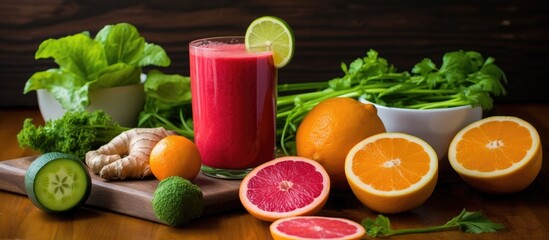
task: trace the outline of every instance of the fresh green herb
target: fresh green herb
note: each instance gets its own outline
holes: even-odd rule
[[[138,127],[163,127],[166,129],[172,130],[190,139],[194,137],[192,125],[192,110],[190,84],[190,78],[181,76],[176,74],[172,75],[168,75],[156,70],[151,70],[148,75],[144,86],[146,95],[145,106],[139,117]]]
[[[431,59],[424,59],[413,67],[411,72],[398,72],[386,59],[379,57],[375,50],[370,50],[365,57],[356,59],[348,65],[342,62],[341,66],[344,76],[327,81],[319,82],[278,84],[277,113],[277,143],[280,155],[295,155],[295,134],[300,122],[312,108],[323,100],[334,97],[342,97],[363,98],[368,101],[387,106],[419,109],[442,108],[467,105],[478,106],[489,110],[492,106],[492,95],[498,96],[506,93],[502,83],[505,79],[503,71],[496,66],[493,58],[484,59],[479,53],[460,51],[446,53],[443,57],[442,64],[439,69]],[[140,114],[139,127],[162,126],[167,129],[176,131],[186,137],[193,138],[193,134],[190,86],[189,78],[176,75],[167,76],[158,71],[151,71],[145,85],[145,90],[147,97],[144,111]]]
[[[501,224],[493,222],[479,212],[469,212],[464,209],[460,214],[443,225],[423,228],[403,229],[391,229],[389,218],[379,214],[375,220],[368,218],[362,221],[362,224],[365,228],[368,235],[372,237],[385,237],[395,235],[425,233],[457,229],[467,233],[476,233],[476,234],[488,232],[495,232],[503,229],[506,227]]]
[[[334,97],[342,97],[363,98],[367,101],[386,106],[404,108],[421,109],[444,108],[468,105],[481,107],[486,110],[491,109],[493,105],[491,95],[498,96],[506,93],[502,82],[506,81],[504,73],[494,62],[493,58],[484,59],[479,53],[471,51],[458,51],[446,53],[443,57],[440,69],[429,59],[424,59],[413,67],[411,72],[399,72],[374,50],[370,50],[365,57],[356,59],[348,65],[342,62],[341,66],[344,76],[324,82],[285,84],[278,86],[279,96],[277,100],[277,124],[282,128],[278,130],[279,143],[285,155],[294,155],[295,133],[300,122],[311,109],[323,100]]]
[[[24,93],[39,89],[46,89],[53,95],[65,110],[72,111],[80,111],[85,109],[89,104],[88,94],[91,89],[98,88],[113,87],[139,83],[142,67],[151,65],[162,66],[169,66],[171,62],[165,51],[160,46],[146,42],[133,25],[126,23],[122,23],[114,25],[107,25],[98,32],[94,39],[90,37],[89,32],[84,32],[57,39],[48,39],[41,43],[35,55],[35,59],[53,58],[60,67],[34,73],[25,85]]]
[[[101,110],[97,110],[91,113],[86,111],[76,112],[67,112],[60,119],[47,121],[44,126],[35,126],[29,117],[24,122],[22,130],[18,133],[17,138],[20,147],[33,149],[42,153],[51,152],[61,152],[74,155],[82,159],[87,152],[107,143],[122,132],[130,129],[122,126],[112,120],[113,119]]]

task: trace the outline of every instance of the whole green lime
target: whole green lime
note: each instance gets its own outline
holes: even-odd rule
[[[200,187],[188,180],[178,176],[172,176],[160,181],[158,186],[153,195],[152,204],[153,210],[156,217],[163,222],[171,226],[180,226],[188,224],[192,220],[201,216],[203,208],[203,195]]]

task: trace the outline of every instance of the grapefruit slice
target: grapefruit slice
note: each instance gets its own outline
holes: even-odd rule
[[[331,217],[311,216],[299,216],[295,217],[290,217],[277,220],[270,225],[270,232],[274,240],[291,239],[330,239],[334,240],[341,239],[361,239],[365,234],[365,230],[363,226],[353,221],[347,219]]]
[[[417,137],[403,133],[392,132],[374,135],[365,139],[354,146],[347,155],[345,163],[345,172],[350,186],[356,197],[365,205],[371,209],[383,213],[397,213],[407,211],[419,206],[430,197],[436,185],[438,174],[438,158],[432,147],[425,141]]]
[[[539,135],[536,129],[529,123],[519,118],[510,116],[493,116],[475,122],[467,126],[458,132],[450,144],[448,158],[453,169],[469,184],[480,191],[503,194],[517,192],[529,186],[536,178],[541,168],[542,162],[542,149]]]
[[[329,194],[330,186],[330,181],[327,173],[323,167],[315,161],[306,158],[291,156],[277,158],[265,163],[253,169],[242,181],[239,190],[239,198],[246,210],[252,215],[261,220],[272,222],[279,219],[288,217],[308,215],[313,215],[319,212],[326,202]]]

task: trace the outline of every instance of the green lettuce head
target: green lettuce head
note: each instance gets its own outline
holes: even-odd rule
[[[45,89],[50,92],[66,111],[83,111],[89,104],[89,90],[97,88],[114,87],[140,83],[141,79],[142,67],[151,65],[165,67],[171,64],[170,59],[162,47],[147,42],[139,33],[136,27],[128,23],[120,23],[115,25],[107,25],[98,32],[95,38],[91,38],[89,32],[84,32],[57,39],[48,39],[41,43],[35,55],[35,59],[53,58],[59,67],[34,73],[25,85],[24,93],[39,89]]]

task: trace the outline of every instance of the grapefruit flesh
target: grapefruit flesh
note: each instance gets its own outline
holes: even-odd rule
[[[309,159],[298,157],[282,157],[270,161],[259,166],[252,170],[243,180],[240,186],[239,193],[240,200],[248,212],[259,219],[271,222],[281,218],[294,216],[311,215],[316,214],[325,204],[329,193],[330,181],[327,173],[319,163]]]
[[[297,217],[293,217],[280,219],[272,223],[270,227],[271,234],[275,240],[280,239],[359,239],[363,237],[365,233],[365,229],[359,224],[353,221],[347,219],[331,217],[313,216],[299,216]]]

